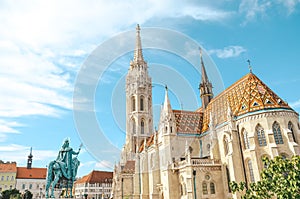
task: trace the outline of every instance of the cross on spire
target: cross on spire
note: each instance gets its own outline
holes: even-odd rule
[[[248,61],[248,66],[250,73],[252,73],[252,69],[251,62],[248,58],[247,63]]]

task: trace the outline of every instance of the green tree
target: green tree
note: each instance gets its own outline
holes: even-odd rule
[[[25,192],[23,196],[23,199],[32,199],[33,195],[29,190],[25,190]]]
[[[293,156],[290,160],[279,156],[271,160],[267,158],[263,158],[263,162],[265,167],[261,173],[261,181],[250,183],[250,185],[246,190],[245,182],[240,182],[239,184],[236,182],[231,182],[230,186],[233,192],[242,192],[242,199],[268,199],[275,196],[279,199],[300,199],[300,156]]]
[[[6,190],[2,192],[2,198],[4,199],[19,198],[20,198],[20,194],[19,190],[15,189],[10,189],[12,190]]]

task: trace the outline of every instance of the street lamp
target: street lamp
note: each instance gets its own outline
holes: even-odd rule
[[[196,190],[196,178],[195,180],[196,175],[196,171],[194,168],[193,172],[193,176],[194,186],[194,199],[197,199]]]
[[[123,199],[123,193],[124,195],[123,190],[123,179],[124,181],[123,177],[121,180],[122,182],[121,187],[122,195],[122,199]]]

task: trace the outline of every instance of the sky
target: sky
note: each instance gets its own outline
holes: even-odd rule
[[[209,77],[213,83],[215,96],[249,72],[247,60],[251,60],[252,71],[297,112],[300,113],[300,68],[300,47],[300,0],[248,0],[200,1],[148,0],[142,1],[124,0],[98,1],[94,0],[82,1],[16,1],[2,0],[0,5],[0,159],[6,161],[16,161],[19,166],[25,166],[30,149],[33,148],[33,167],[45,167],[50,161],[55,159],[64,139],[70,137],[71,145],[76,151],[83,142],[83,147],[78,157],[81,162],[78,173],[79,176],[87,175],[91,170],[112,170],[114,165],[118,160],[118,154],[123,145],[125,136],[125,76],[132,58],[135,41],[135,26],[140,23],[144,58],[148,63],[150,75],[153,81],[153,108],[156,127],[163,96],[165,83],[169,86],[172,108],[193,110],[201,105],[198,88],[200,79],[199,56],[198,46],[202,46]],[[91,122],[88,115],[93,117]]]

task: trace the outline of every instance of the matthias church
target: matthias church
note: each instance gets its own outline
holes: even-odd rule
[[[299,121],[299,115],[283,100],[276,94],[258,77],[250,71],[221,93],[214,97],[212,82],[211,84],[201,55],[201,78],[199,87],[202,106],[193,111],[183,110],[174,110],[168,96],[168,88],[165,89],[165,97],[157,130],[153,130],[152,91],[152,81],[148,71],[148,67],[143,57],[140,33],[140,26],[136,27],[136,43],[133,60],[131,61],[126,79],[126,139],[119,162],[114,168],[113,191],[113,198],[118,199],[182,199],[205,198],[215,199],[230,198],[240,198],[238,194],[233,194],[228,186],[230,181],[251,183],[260,180],[260,173],[264,167],[262,160],[263,157],[273,158],[279,156],[290,157],[295,154],[299,155],[300,130]],[[195,88],[199,83],[195,82]]]

